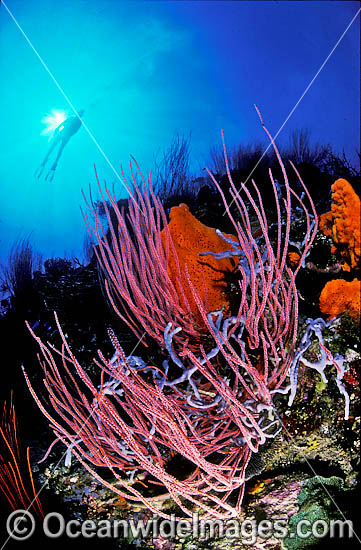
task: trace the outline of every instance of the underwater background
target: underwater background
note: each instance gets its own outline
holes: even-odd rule
[[[191,137],[191,172],[200,177],[210,161],[210,147],[221,148],[221,128],[229,147],[251,142],[265,142],[253,105],[258,105],[273,135],[278,131],[355,14],[357,2],[233,2],[69,1],[60,2],[11,0],[6,4],[37,53],[32,48],[4,8],[0,5],[0,155],[1,204],[0,209],[0,261],[5,262],[14,241],[29,238],[36,250],[45,256],[82,256],[85,231],[79,207],[82,203],[81,192],[91,184],[95,192],[94,163],[101,179],[110,183],[118,179],[88,132],[82,128],[65,147],[52,184],[33,176],[49,145],[42,121],[53,110],[73,114],[70,106],[54,82],[53,77],[76,109],[85,109],[84,122],[118,174],[121,163],[127,171],[130,155],[134,156],[145,172],[154,169],[154,161],[170,143],[175,132]],[[279,135],[279,144],[287,144],[292,129],[309,128],[312,141],[331,145],[337,153],[344,151],[354,165],[358,160],[360,104],[359,99],[359,39],[357,22],[349,30]],[[120,184],[117,188],[118,196],[128,196]],[[36,55],[41,57],[51,76]]]
[[[361,541],[358,507],[360,496],[360,178],[360,9],[357,1],[99,1],[0,0],[0,334],[1,364],[0,399],[0,550],[19,547],[7,522],[20,508],[31,512],[36,521],[35,534],[20,544],[50,544],[39,527],[46,514],[58,512],[77,530],[85,521],[138,522],[158,528],[154,536],[134,530],[121,536],[71,537],[66,534],[50,541],[52,547],[93,547],[117,550],[311,550],[354,549]],[[158,532],[162,519],[175,517],[178,526],[193,513],[209,520],[245,522],[252,529],[234,536],[215,533],[202,541],[198,534],[168,536]],[[333,521],[353,521],[349,536],[299,536],[300,519],[329,528]],[[273,524],[269,538],[253,531],[264,521]],[[274,520],[283,522],[284,532],[273,530]]]

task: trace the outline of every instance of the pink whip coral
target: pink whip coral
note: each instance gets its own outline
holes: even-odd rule
[[[102,225],[98,210],[93,210],[95,222],[86,217],[89,229],[97,240],[96,254],[105,277],[107,293],[116,312],[138,336],[154,340],[159,346],[159,356],[146,362],[141,357],[125,354],[111,330],[110,336],[115,352],[113,358],[106,358],[100,351],[95,361],[100,373],[99,383],[95,385],[72,353],[57,320],[62,342],[60,349],[44,343],[32,332],[40,347],[45,383],[54,412],[50,412],[39,399],[28,378],[27,382],[34,398],[51,425],[57,440],[68,447],[67,464],[72,454],[100,481],[120,496],[130,501],[140,501],[165,518],[166,513],[158,508],[155,490],[168,494],[186,515],[200,508],[206,517],[225,518],[236,516],[240,511],[247,465],[251,457],[267,439],[276,435],[281,426],[273,400],[275,394],[290,391],[284,380],[290,374],[292,402],[296,390],[298,362],[309,345],[313,332],[323,346],[318,323],[310,323],[301,348],[296,352],[298,301],[295,278],[312,243],[317,227],[317,218],[311,199],[297,171],[298,178],[312,211],[290,187],[284,165],[273,143],[283,174],[282,197],[270,171],[276,217],[276,238],[271,243],[270,226],[258,187],[252,180],[252,192],[242,183],[239,190],[232,179],[225,154],[230,190],[234,205],[232,211],[214,177],[210,174],[223,199],[225,211],[233,225],[233,235],[226,235],[217,229],[217,248],[212,248],[208,241],[198,251],[198,259],[230,265],[234,262],[238,275],[237,290],[238,310],[232,315],[226,309],[226,302],[211,304],[188,259],[180,256],[178,239],[185,238],[183,248],[194,251],[196,242],[186,242],[192,233],[186,231],[176,239],[162,206],[152,190],[150,176],[147,183],[138,168],[143,185],[140,190],[132,171],[133,184],[128,217],[118,209],[114,190],[101,191],[110,230]],[[297,266],[290,269],[287,261],[293,205],[304,214],[306,232]],[[183,458],[184,472],[176,476],[171,466],[173,456]],[[137,471],[147,472],[147,490],[137,484]],[[112,485],[101,473],[103,467],[112,472],[117,483]],[[321,363],[312,367],[321,371],[331,360],[326,351]],[[337,364],[340,392],[344,366]],[[260,229],[255,237],[252,229],[251,214]],[[106,199],[110,202],[116,217],[115,226]],[[196,320],[202,320],[203,328],[199,329]]]
[[[106,229],[101,223],[98,211],[90,209],[95,217],[94,228],[85,214],[85,220],[90,234],[94,236],[99,246],[94,249],[104,273],[106,289],[114,309],[121,319],[125,321],[139,339],[145,334],[160,344],[164,345],[164,332],[169,322],[182,326],[184,336],[195,338],[200,334],[195,327],[190,306],[181,283],[175,285],[168,272],[169,258],[175,248],[167,227],[167,219],[163,206],[153,192],[150,177],[147,185],[138,167],[143,186],[142,190],[138,189],[131,165],[131,172],[133,180],[133,189],[129,186],[123,171],[122,176],[130,194],[128,220],[121,212],[116,201],[114,188],[111,192],[105,185],[105,195],[97,179],[109,227],[111,237],[107,238]],[[117,231],[115,231],[106,199],[110,202],[117,221]],[[179,264],[176,265],[176,278],[181,281],[181,272]]]

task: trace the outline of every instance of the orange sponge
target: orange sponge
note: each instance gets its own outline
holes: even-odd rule
[[[342,268],[346,271],[357,267],[360,262],[360,252],[361,248],[360,239],[360,199],[353,189],[349,182],[344,179],[338,179],[332,186],[332,204],[331,211],[321,216],[319,226],[321,231],[327,236],[331,237],[336,246],[335,251],[343,261]]]
[[[188,307],[200,326],[205,325],[195,301],[186,273],[187,267],[190,282],[195,288],[207,312],[225,308],[225,314],[229,313],[230,307],[229,297],[227,293],[227,275],[236,269],[239,257],[218,259],[211,255],[199,256],[199,252],[213,252],[218,253],[232,250],[232,246],[226,242],[217,234],[215,229],[205,225],[193,216],[187,205],[183,203],[176,207],[171,208],[168,228],[174,244],[174,250],[169,246],[168,273],[176,287],[183,307]],[[161,235],[164,248],[168,247],[165,228]],[[237,242],[237,237],[227,234],[225,236]]]
[[[287,262],[291,269],[296,269],[294,268],[298,267],[300,259],[300,254],[296,252],[292,252],[292,251],[287,253]]]
[[[321,293],[319,303],[321,312],[328,315],[330,318],[341,315],[343,313],[348,312],[357,323],[360,319],[360,301],[361,281],[355,278],[351,283],[342,279],[331,280],[326,284]]]

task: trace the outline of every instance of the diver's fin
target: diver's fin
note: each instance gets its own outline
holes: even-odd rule
[[[34,177],[40,178],[44,169],[44,167],[45,166],[41,165],[35,170],[34,175]]]
[[[34,173],[34,177],[37,177],[39,180],[42,175],[43,171],[45,167],[46,161],[43,161],[35,171]]]
[[[53,169],[49,170],[45,178],[45,180],[46,180],[50,182],[53,180],[55,173],[55,169],[51,168]]]

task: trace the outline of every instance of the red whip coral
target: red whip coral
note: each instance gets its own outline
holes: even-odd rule
[[[336,246],[334,252],[338,253],[343,261],[342,268],[346,271],[357,267],[360,262],[361,241],[360,230],[360,199],[353,189],[350,183],[344,179],[338,179],[332,186],[332,202],[331,211],[320,216],[320,229],[325,235],[331,237]]]
[[[41,517],[44,517],[42,506],[35,490],[29,456],[29,448],[26,448],[26,455],[21,448],[18,438],[17,422],[13,400],[12,393],[9,407],[5,401],[3,404],[3,412],[0,427],[0,490],[3,494],[12,510],[25,509],[29,509]]]
[[[193,216],[186,204],[182,204],[177,207],[173,207],[170,212],[170,221],[167,229],[171,236],[174,246],[168,258],[168,274],[178,289],[178,284],[183,288],[192,312],[199,325],[204,325],[199,309],[194,299],[193,292],[188,283],[188,278],[196,290],[207,312],[225,308],[225,314],[229,314],[229,298],[226,293],[227,287],[226,274],[235,271],[239,257],[218,259],[212,256],[202,257],[198,254],[207,252],[220,253],[232,250],[232,246],[219,236],[214,228],[206,226]],[[237,238],[232,235],[225,235],[225,237],[237,243]],[[177,281],[179,265],[181,273],[181,279]],[[163,230],[161,236],[165,239],[165,231]]]
[[[355,278],[351,283],[343,279],[338,279],[327,282],[320,295],[319,304],[321,312],[327,315],[331,318],[342,314],[346,312],[356,321],[360,321],[360,303],[361,281]]]

